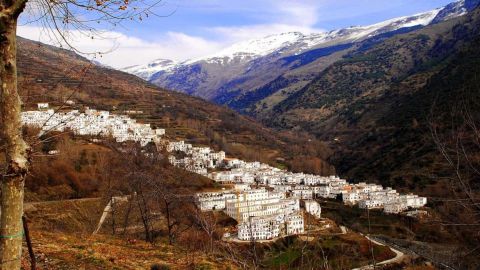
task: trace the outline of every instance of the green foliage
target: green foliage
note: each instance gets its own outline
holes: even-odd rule
[[[356,63],[372,61],[376,60],[376,56],[373,54],[358,54],[360,55],[356,55],[349,58],[346,58],[339,62],[337,63],[345,63],[352,64]]]
[[[430,36],[429,36],[425,34],[420,34],[415,37],[423,42],[426,42],[430,40],[431,39]]]
[[[300,250],[290,248],[285,251],[283,251],[279,253],[274,257],[269,260],[268,260],[267,264],[268,266],[277,268],[280,267],[287,267],[293,264],[295,260],[297,260],[301,255],[301,254]]]

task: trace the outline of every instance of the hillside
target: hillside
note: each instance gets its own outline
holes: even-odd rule
[[[84,106],[120,113],[130,110],[143,112],[132,116],[142,121],[167,129],[167,137],[175,139],[183,139],[194,144],[210,145],[217,149],[223,149],[229,155],[248,160],[260,160],[274,165],[285,166],[294,170],[305,167],[299,163],[298,157],[302,157],[310,166],[310,171],[321,174],[334,174],[334,168],[324,161],[331,154],[326,146],[310,137],[286,132],[274,132],[251,119],[240,115],[229,109],[211,104],[203,100],[179,93],[170,92],[148,83],[133,75],[96,65],[72,52],[19,38],[19,87],[25,109],[35,107],[37,102],[49,102],[55,106],[61,106],[65,100],[75,100],[77,108]]]
[[[276,105],[292,95],[309,83],[324,70],[360,46],[373,46],[393,36],[410,32],[463,15],[467,12],[472,10],[480,3],[476,0],[464,0],[451,3],[447,6],[413,15],[395,18],[365,26],[353,26],[342,29],[338,29],[327,32],[306,34],[298,32],[289,32],[267,36],[263,38],[244,41],[237,43],[214,54],[180,62],[175,62],[163,59],[156,60],[146,65],[129,67],[124,70],[165,88],[200,97],[229,107],[245,114],[261,118],[270,113]]]
[[[155,245],[139,240],[133,242],[127,240],[136,237],[131,235],[112,235],[108,233],[97,235],[90,234],[95,228],[105,204],[102,200],[95,198],[59,201],[27,203],[25,212],[28,217],[34,251],[36,252],[38,269],[149,269],[154,265],[164,266],[160,269],[197,269],[203,267],[207,269],[237,269],[234,264],[222,258],[214,258],[203,253],[199,250],[195,251],[190,251],[179,245],[175,247],[159,241]],[[28,252],[23,251],[23,269],[30,269]]]
[[[438,110],[434,116],[446,115],[453,109],[456,99],[467,85],[471,85],[475,77],[474,70],[479,70],[476,62],[480,20],[480,11],[476,10],[470,15],[430,26],[420,30],[390,38],[379,44],[370,46],[367,42],[325,70],[311,83],[276,106],[273,113],[263,119],[275,126],[288,129],[307,131],[331,143],[335,153],[332,159],[340,173],[358,180],[370,179],[385,183],[390,183],[398,187],[423,188],[434,185],[444,166],[431,137],[430,123],[432,106],[436,104]],[[467,100],[475,97],[475,91],[467,92]],[[444,127],[449,122],[441,122]],[[464,72],[452,72],[459,70]]]
[[[148,78],[153,83],[164,87],[207,99],[219,104],[225,104],[239,111],[248,112],[252,110],[251,106],[258,103],[267,97],[287,87],[277,84],[273,91],[265,91],[264,89],[281,77],[289,79],[289,93],[295,92],[293,88],[302,86],[301,82],[311,80],[318,71],[326,67],[347,52],[352,45],[361,40],[369,39],[374,36],[395,32],[406,27],[428,24],[440,10],[433,11],[406,17],[398,18],[367,26],[356,26],[324,33],[305,34],[297,32],[285,33],[270,36],[260,39],[241,42],[214,55],[181,63],[174,67],[160,71]]]

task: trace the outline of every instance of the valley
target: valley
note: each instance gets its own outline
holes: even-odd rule
[[[132,1],[0,1],[0,126],[0,163],[3,167],[1,190],[0,269],[16,270],[67,269],[281,269],[408,269],[478,269],[480,265],[480,136],[480,80],[480,0],[448,0],[428,1],[389,1],[374,5],[373,1],[300,1],[286,5],[281,1],[194,1],[151,3]]]
[[[433,199],[431,206],[439,211],[440,219],[447,219],[446,224],[454,223],[457,218],[469,224],[463,229],[447,225],[447,230],[470,243],[469,235],[476,232],[475,217],[461,210],[455,200],[465,198],[460,178],[468,180],[468,191],[474,205],[478,199],[478,178],[474,172],[460,165],[454,166],[453,158],[460,163],[478,159],[475,137],[475,127],[471,125],[478,117],[478,49],[479,1],[465,1],[455,2],[429,12],[394,19],[368,26],[347,28],[318,34],[286,33],[238,43],[215,55],[179,63],[157,72],[143,78],[155,84],[225,105],[278,131],[288,131],[315,136],[332,150],[326,160],[336,168],[336,173],[357,183],[365,181],[393,187],[404,192],[414,192]],[[125,70],[136,75],[136,66]],[[440,198],[450,198],[451,203],[445,202]]]
[[[444,7],[420,14],[394,19],[368,26],[354,27],[318,34],[287,33],[239,43],[214,56],[169,65],[165,71],[161,66],[156,75],[152,66],[151,75],[142,78],[170,89],[225,105],[245,115],[251,116],[266,125],[279,131],[287,130],[312,135],[326,144],[334,153],[328,157],[329,162],[336,167],[338,173],[361,181],[368,180],[388,184],[401,176],[407,184],[415,185],[413,178],[432,183],[427,167],[414,165],[427,163],[434,164],[441,162],[433,157],[434,145],[427,143],[429,136],[428,115],[436,96],[438,87],[429,83],[437,79],[442,69],[451,70],[449,63],[465,50],[475,50],[478,19],[477,1],[457,1]],[[135,74],[140,67],[129,67],[125,71]],[[244,53],[250,51],[255,55],[246,57]],[[410,141],[418,141],[417,146]]]

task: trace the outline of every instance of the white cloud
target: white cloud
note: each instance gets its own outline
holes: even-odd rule
[[[352,17],[352,14],[362,15],[382,12],[386,8],[385,0],[260,0],[165,0],[165,5],[160,5],[157,14],[168,14],[171,10],[179,12],[166,17],[169,23],[165,26],[161,20],[156,21],[151,17],[140,38],[123,28],[113,31],[105,31],[91,39],[89,35],[83,34],[78,31],[70,32],[69,39],[74,47],[84,53],[108,52],[95,60],[117,68],[139,64],[145,64],[155,59],[162,58],[180,61],[188,59],[194,59],[213,54],[227,47],[236,42],[259,38],[273,34],[296,31],[305,33],[320,32],[325,30],[318,29],[318,25],[326,21],[336,20],[345,21]],[[18,35],[34,40],[53,45],[61,45],[51,33],[38,26],[28,25],[18,27]],[[412,5],[417,0],[390,0],[390,8],[405,5]],[[173,26],[177,30],[168,32],[168,28]],[[144,26],[133,25],[132,29]],[[218,23],[214,20],[219,15]]]
[[[276,7],[281,14],[281,20],[288,24],[293,25],[304,27],[313,27],[318,20],[318,13],[320,6],[320,1],[316,2],[312,1],[303,2],[299,1],[294,4],[288,1],[276,1]]]
[[[224,26],[215,27],[208,29],[221,37],[227,43],[237,42],[248,39],[260,38],[268,35],[289,32],[300,32],[304,33],[321,32],[325,30],[316,28],[315,25],[319,18],[318,14],[323,1],[308,1],[310,0],[292,2],[287,0],[272,0],[264,2],[264,6],[261,6],[257,11],[264,11],[256,15],[271,22],[258,24],[233,26],[224,27]]]
[[[314,27],[318,19],[318,14],[322,1],[304,0],[297,0],[293,3],[289,0],[266,0],[262,3],[255,0],[246,0],[232,4],[226,2],[222,0],[209,0],[207,7],[215,12],[221,12],[227,10],[240,12],[259,19],[253,24],[240,24],[232,26],[224,26],[220,24],[214,27],[202,28],[206,36],[213,36],[209,39],[198,35],[194,36],[179,32],[150,33],[145,39],[132,36],[125,31],[120,32],[110,31],[100,31],[100,34],[94,34],[92,39],[90,34],[74,30],[68,33],[68,40],[75,49],[87,55],[100,52],[104,53],[101,58],[95,58],[99,62],[117,68],[147,63],[155,59],[162,58],[180,61],[209,55],[217,52],[233,43],[279,33],[297,31],[305,33],[318,32],[323,31]],[[27,25],[18,27],[18,34],[23,37],[56,46],[69,47],[63,42],[58,42],[58,36],[38,26]],[[179,0],[178,4],[203,5],[199,0],[188,3],[183,0]],[[152,41],[150,37],[159,35]]]
[[[252,39],[261,38],[269,35],[274,34],[289,32],[300,32],[304,33],[321,32],[321,29],[316,29],[308,27],[291,25],[285,24],[261,24],[257,25],[244,26],[226,27],[215,27],[208,30],[212,31],[223,38],[224,43],[232,43]]]
[[[91,58],[93,53],[101,53],[101,57],[97,56],[96,60],[107,65],[118,68],[139,64],[144,64],[158,58],[164,58],[176,60],[185,60],[216,52],[224,46],[223,44],[197,37],[175,32],[168,32],[155,41],[147,41],[139,38],[126,35],[118,32],[106,31],[95,34],[93,40],[89,34],[73,30],[69,32],[68,39],[70,44],[78,51]],[[26,38],[48,44],[67,48],[65,42],[59,42],[60,39],[51,32],[40,27],[32,26],[18,26],[18,35]]]

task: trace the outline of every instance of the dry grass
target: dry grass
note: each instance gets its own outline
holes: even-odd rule
[[[127,241],[128,238],[105,234],[92,236],[91,233],[95,228],[105,205],[102,199],[88,199],[27,203],[26,208],[34,251],[38,259],[39,269],[147,269],[154,264],[167,265],[171,269],[187,269],[201,266],[205,269],[235,269],[230,263],[210,258],[199,252],[188,251],[177,246],[170,246],[161,242],[152,245],[141,240]],[[23,253],[24,267],[29,267],[29,260],[26,248]]]
[[[147,269],[154,264],[166,265],[171,269],[193,269],[201,265],[207,269],[235,269],[228,263],[213,260],[199,253],[188,253],[176,247],[163,244],[159,244],[154,246],[143,241],[138,241],[133,244],[129,243],[123,239],[103,235],[91,236],[86,236],[71,234],[65,234],[57,232],[32,231],[33,247],[39,259],[38,264],[40,269]],[[28,265],[28,255],[25,250],[24,255],[24,265]]]

